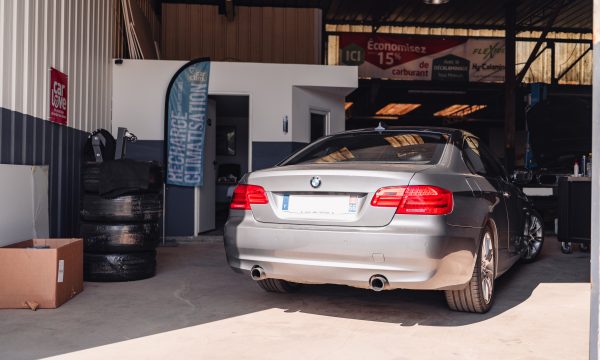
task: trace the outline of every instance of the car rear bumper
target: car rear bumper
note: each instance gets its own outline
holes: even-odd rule
[[[396,215],[389,225],[381,227],[308,226],[257,222],[250,212],[236,211],[229,219],[225,227],[225,247],[229,265],[236,271],[241,271],[248,274],[253,266],[259,266],[263,268],[267,277],[301,283],[346,285],[361,288],[369,288],[369,279],[374,275],[384,275],[390,283],[388,288],[421,289],[461,289],[472,277],[481,229],[447,225],[445,216]]]

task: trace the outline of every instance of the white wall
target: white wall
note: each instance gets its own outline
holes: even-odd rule
[[[112,42],[112,0],[0,0],[0,48],[2,52],[0,63],[0,107],[44,119],[48,119],[49,80],[48,71],[49,67],[54,67],[68,75],[68,116],[69,126],[86,131],[93,130],[100,127],[109,128],[110,124],[111,76],[110,70]]]
[[[1,200],[0,205],[0,247],[33,238],[47,238],[49,234],[48,199],[48,167],[44,166],[10,165],[0,164],[0,196]]]
[[[296,116],[301,116],[299,121],[309,121],[300,114],[300,102],[292,109],[292,97],[295,87],[317,87],[321,89],[327,88],[330,94],[337,94],[326,99],[329,104],[334,99],[337,105],[330,105],[332,109],[332,122],[336,124],[336,129],[344,121],[343,114],[339,112],[339,106],[343,106],[341,99],[359,85],[357,67],[336,66],[243,63],[212,62],[209,83],[209,95],[250,95],[250,109],[249,120],[251,141],[297,141],[294,131],[302,128],[293,124]],[[113,65],[113,133],[120,126],[127,127],[142,140],[162,140],[164,132],[164,107],[167,86],[174,73],[187,62],[181,61],[137,60],[124,60],[122,65]],[[282,120],[287,114],[290,130],[287,134],[282,131]],[[306,135],[302,131],[297,138],[304,139]],[[311,104],[307,99],[303,104]]]
[[[306,143],[310,142],[310,117],[311,111],[324,112],[329,113],[329,126],[328,133],[333,134],[345,130],[345,112],[344,107],[345,97],[337,93],[330,93],[327,88],[319,87],[301,87],[295,86],[293,89],[293,119],[296,119],[293,123],[293,141]]]

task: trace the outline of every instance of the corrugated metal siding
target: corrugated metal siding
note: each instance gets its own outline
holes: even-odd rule
[[[380,33],[387,33],[411,35],[456,36],[491,37],[504,37],[504,30],[483,30],[403,27],[383,26],[376,31]],[[584,52],[590,44],[557,42],[555,47],[556,65],[556,77]],[[558,84],[581,85],[592,85],[592,51],[585,55],[583,59],[560,80]],[[551,55],[550,50],[546,50],[531,66],[524,79],[525,83],[538,82],[551,83]],[[523,67],[535,45],[534,41],[517,41],[516,52],[517,73]],[[329,35],[327,46],[327,64],[334,65],[339,65],[339,35]],[[363,25],[338,25],[326,24],[326,32],[372,32],[372,26]],[[549,33],[548,38],[575,40],[591,40],[591,34],[567,33]],[[518,36],[522,38],[536,38],[540,36],[540,32],[521,32]]]
[[[68,111],[69,125],[79,130],[88,131],[101,127],[109,128],[110,117],[111,45],[111,0],[1,0],[0,5],[0,48],[4,52],[0,58],[0,107],[9,109],[43,119],[48,119],[48,69],[52,66],[66,73],[69,77]]]
[[[218,14],[218,6],[181,4],[162,4],[162,42],[163,58],[170,60],[187,60],[199,57],[209,57],[216,61],[230,61],[317,64],[321,64],[321,27],[322,21],[320,9],[297,8],[254,7],[236,6],[234,21],[227,21],[225,16]]]
[[[50,236],[72,236],[78,233],[81,150],[88,131],[101,127],[110,128],[111,54],[112,39],[110,31],[112,22],[111,0],[1,0],[0,5],[0,48],[3,52],[0,61],[0,163],[36,165],[49,165]],[[52,66],[64,72],[69,76],[68,100],[68,114],[69,126],[63,126],[48,122],[49,76],[48,69]]]
[[[112,32],[113,40],[112,56],[115,58],[128,58],[127,45],[122,8],[122,4],[121,0],[112,0],[113,28]],[[149,22],[153,40],[160,44],[161,38],[160,32],[161,30],[161,21],[154,11],[151,0],[130,0],[137,2],[144,15]]]

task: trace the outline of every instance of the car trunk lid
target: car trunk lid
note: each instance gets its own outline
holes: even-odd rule
[[[290,165],[251,173],[248,179],[249,184],[262,186],[265,190],[269,200],[268,204],[252,204],[252,214],[258,222],[305,225],[354,226],[386,226],[395,215],[395,207],[373,207],[370,203],[375,192],[382,187],[408,185],[415,172],[431,167],[431,165],[399,164],[356,164],[340,164],[298,165]]]

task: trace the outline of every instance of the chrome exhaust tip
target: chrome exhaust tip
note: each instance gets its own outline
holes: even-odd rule
[[[370,278],[369,283],[370,289],[371,289],[378,292],[383,290],[389,287],[389,284],[388,279],[381,275],[375,275]]]
[[[265,279],[266,277],[266,275],[263,268],[257,265],[253,266],[250,272],[252,279],[256,281]]]

